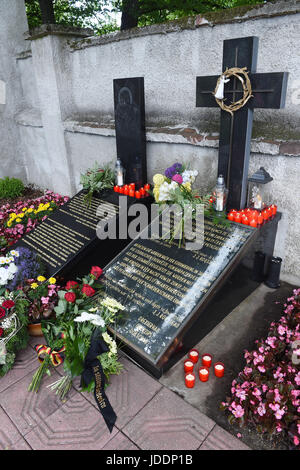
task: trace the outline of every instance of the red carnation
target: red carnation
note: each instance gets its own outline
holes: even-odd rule
[[[6,300],[2,303],[2,307],[6,309],[10,309],[10,308],[14,307],[15,304],[14,301],[10,300]]]
[[[3,318],[6,314],[6,312],[4,308],[0,307],[0,318]]]
[[[72,292],[67,292],[64,297],[66,301],[70,303],[74,303],[76,299],[76,294]]]
[[[82,288],[81,292],[84,294],[88,297],[90,297],[94,295],[95,294],[95,290],[88,284],[84,284]]]
[[[3,336],[4,332],[3,328],[0,328],[0,337],[2,337]]]
[[[76,289],[78,287],[78,283],[75,281],[71,281],[73,280],[69,281],[68,281],[66,285],[66,290]]]
[[[98,266],[93,266],[91,269],[91,274],[97,279],[103,274],[103,270]]]

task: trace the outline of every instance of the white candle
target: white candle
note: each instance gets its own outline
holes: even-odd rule
[[[217,365],[214,367],[218,370],[222,370],[225,368],[221,365]]]
[[[190,367],[194,365],[193,364],[191,361],[187,361],[186,364],[189,368]]]
[[[190,381],[194,380],[194,376],[192,374],[188,374],[187,376],[186,374],[186,378],[189,382]]]
[[[206,355],[206,356],[203,357],[204,360],[208,361],[212,358],[211,357]]]
[[[198,356],[198,353],[195,351],[191,351],[190,354],[192,356]]]
[[[200,372],[202,375],[207,375],[208,373],[209,372],[205,369],[201,369]]]

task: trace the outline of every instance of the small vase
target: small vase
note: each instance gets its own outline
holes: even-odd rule
[[[42,328],[41,323],[30,323],[32,324],[28,324],[28,331],[30,336],[36,336],[34,337],[43,336]]]

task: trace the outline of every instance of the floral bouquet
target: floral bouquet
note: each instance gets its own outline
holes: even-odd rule
[[[198,170],[190,170],[180,163],[176,163],[165,170],[164,175],[160,174],[155,174],[153,178],[154,187],[153,189],[153,193],[156,203],[163,207],[165,204],[172,205],[178,205],[181,214],[183,213],[188,214],[193,219],[195,219],[197,211],[196,212],[197,205],[204,204],[204,209],[208,207],[210,196],[208,195],[200,197],[197,191],[192,190],[192,186],[198,174]],[[178,245],[180,248],[184,232],[184,216],[180,215],[178,225],[174,226],[170,234],[170,242],[172,242],[174,238],[179,238],[179,243]],[[166,238],[166,233],[163,237]]]
[[[112,373],[120,373],[121,367],[117,360],[116,345],[106,332],[108,326],[114,319],[116,312],[123,307],[111,299],[96,301],[94,297],[97,291],[101,291],[103,285],[100,279],[103,272],[99,266],[93,266],[89,274],[77,281],[69,280],[63,290],[58,290],[58,301],[54,310],[56,314],[56,321],[49,320],[43,324],[43,332],[48,345],[37,345],[36,349],[41,365],[34,375],[28,390],[37,392],[44,374],[49,373],[51,365],[56,366],[62,363],[62,354],[65,358],[64,365],[66,375],[51,387],[62,397],[66,395],[72,384],[73,379],[82,373],[85,357],[89,347],[91,336],[94,330],[98,328],[104,333],[103,339],[109,344],[109,353],[100,355],[103,362],[103,370],[107,376]]]
[[[87,193],[85,197],[85,201],[89,207],[94,192],[98,192],[102,191],[106,189],[112,189],[114,185],[115,176],[113,171],[110,167],[110,165],[106,165],[101,169],[96,162],[93,168],[88,169],[86,173],[81,175],[80,182]]]
[[[5,375],[12,367],[14,363],[17,351],[26,347],[28,341],[27,322],[27,317],[26,310],[28,305],[26,300],[23,295],[22,291],[14,291],[12,292],[6,291],[4,295],[0,297],[0,376]]]
[[[17,249],[9,251],[6,256],[0,256],[0,294],[3,293],[7,289],[12,291],[23,285],[27,279],[36,276],[43,271],[43,267],[39,258],[34,252],[26,248],[21,247]]]
[[[290,441],[290,448],[300,449],[300,319],[300,289],[296,289],[285,305],[284,313],[279,322],[272,323],[266,340],[256,341],[258,349],[251,352],[245,351],[246,366],[239,374],[237,379],[232,382],[231,397],[221,404],[222,409],[227,411],[231,423],[237,422],[241,425],[249,423],[253,423],[259,432],[274,434],[286,433]]]

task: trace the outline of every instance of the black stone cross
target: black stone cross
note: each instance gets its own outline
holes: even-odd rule
[[[268,108],[279,109],[284,107],[286,95],[288,72],[270,73],[255,73],[256,69],[258,49],[258,37],[246,37],[224,41],[222,71],[234,67],[247,67],[251,83],[253,96],[244,107],[235,112],[232,117],[228,112],[221,110],[221,119],[219,149],[218,174],[223,174],[229,191],[227,208],[233,208],[240,209],[245,207],[247,191],[247,183],[254,108]],[[213,94],[218,80],[219,76],[197,77],[196,88],[196,107],[219,107]],[[225,103],[229,104],[238,100],[243,96],[242,85],[239,80],[234,77],[225,86],[224,91]]]

